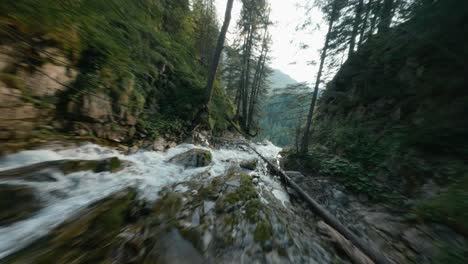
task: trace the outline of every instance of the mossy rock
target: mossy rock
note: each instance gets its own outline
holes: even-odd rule
[[[156,202],[153,208],[153,211],[158,218],[171,218],[175,217],[182,207],[183,206],[182,195],[178,193],[169,193]]]
[[[129,189],[118,193],[93,204],[77,218],[66,222],[55,229],[46,237],[5,259],[5,263],[102,263],[106,263],[111,260],[110,254],[118,243],[119,239],[117,236],[121,229],[126,224],[129,211],[133,205],[136,195],[134,191]]]
[[[212,161],[212,155],[210,151],[201,149],[193,149],[184,153],[177,155],[168,161],[178,165],[184,166],[184,168],[194,168],[205,167],[209,165]]]
[[[264,243],[270,240],[272,240],[271,239],[273,235],[273,230],[271,225],[267,220],[263,220],[258,223],[257,224],[254,233],[254,240],[257,242]]]
[[[216,201],[216,211],[221,212],[225,210],[231,206],[238,204],[244,204],[250,201],[250,200],[258,198],[257,192],[253,185],[251,178],[247,174],[242,174],[232,173],[226,177],[232,180],[239,176],[240,180],[240,186],[233,191],[226,193]]]
[[[258,160],[257,159],[254,159],[250,160],[244,161],[239,164],[240,167],[247,170],[251,170],[252,171],[256,169],[258,162]]]
[[[0,179],[11,179],[22,178],[34,181],[53,181],[53,178],[49,177],[48,174],[41,174],[40,171],[47,169],[55,169],[59,170],[65,174],[69,174],[81,171],[92,171],[97,173],[104,172],[110,172],[114,173],[120,171],[125,167],[126,163],[121,161],[116,157],[100,160],[60,160],[43,162],[0,172]]]
[[[0,187],[0,226],[7,225],[15,222],[21,220],[25,219],[29,217],[41,208],[40,202],[34,193],[34,190],[30,187],[23,185],[8,185],[2,184]]]

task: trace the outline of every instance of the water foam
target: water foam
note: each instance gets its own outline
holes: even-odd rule
[[[221,175],[234,164],[244,160],[250,160],[258,157],[255,153],[237,149],[209,149],[213,153],[213,162],[209,167],[203,168],[189,169],[167,162],[170,158],[194,148],[207,149],[189,144],[182,144],[165,152],[141,151],[131,155],[123,155],[112,149],[92,144],[86,144],[81,147],[63,150],[35,150],[23,151],[0,159],[0,171],[46,161],[69,159],[91,160],[117,157],[122,160],[129,161],[132,165],[117,173],[107,173],[79,172],[64,176],[60,173],[53,174],[57,181],[53,182],[36,182],[17,180],[6,180],[0,181],[3,184],[22,184],[30,186],[36,189],[45,207],[31,218],[0,228],[0,259],[22,248],[33,241],[45,235],[64,221],[71,218],[88,205],[127,187],[135,187],[143,199],[153,200],[157,199],[159,191],[164,187],[172,184],[185,181],[201,173],[205,172],[212,177]],[[271,190],[283,203],[285,195],[284,191],[278,183],[268,178],[267,173],[262,173],[263,186]],[[259,145],[253,145],[263,156],[270,158],[275,158],[281,149],[269,143],[264,143]]]

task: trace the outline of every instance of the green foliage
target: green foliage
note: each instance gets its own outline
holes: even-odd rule
[[[38,50],[42,47],[57,47],[66,54],[80,73],[72,90],[66,92],[68,100],[77,100],[82,95],[97,92],[110,95],[115,102],[129,106],[132,113],[141,113],[139,120],[141,126],[158,134],[167,129],[169,133],[179,132],[187,125],[183,122],[191,121],[203,101],[206,70],[206,65],[201,65],[197,57],[200,52],[194,36],[202,35],[201,31],[210,31],[211,36],[216,36],[217,30],[216,20],[210,22],[216,24],[206,29],[197,24],[203,22],[202,13],[190,10],[188,0],[160,0],[156,1],[138,0],[133,1],[119,0],[100,1],[92,0],[75,1],[61,0],[23,0],[19,1],[1,1],[0,9],[0,42],[10,43],[22,49],[29,62],[34,63],[39,58],[31,51],[31,47]],[[226,127],[219,113],[227,109],[223,94],[219,93],[215,106],[216,129],[222,130]],[[15,80],[5,75],[10,82]]]
[[[212,101],[211,99],[210,104],[210,118],[209,116],[210,121],[210,125],[212,129],[214,134],[216,134],[228,130],[232,126],[229,120],[231,120],[234,118],[235,112],[234,106],[229,98],[226,94],[224,89],[219,88],[219,86],[215,84]]]
[[[437,256],[436,261],[436,263],[458,264],[464,264],[467,262],[468,258],[468,249],[464,248],[462,248],[459,246],[447,245],[443,245],[441,248],[441,253]]]
[[[457,181],[449,187],[447,191],[431,199],[422,202],[417,206],[416,211],[419,216],[425,219],[446,224],[452,227],[456,230],[464,234],[468,234],[468,175],[465,175],[462,179]]]
[[[386,33],[373,36],[366,44],[343,65],[320,99],[317,113],[315,117],[311,143],[325,147],[317,151],[325,151],[329,156],[316,154],[314,146],[308,163],[315,171],[345,179],[353,189],[392,197],[399,194],[414,195],[420,186],[429,178],[435,179],[438,184],[446,185],[461,179],[468,166],[465,159],[468,143],[467,139],[468,127],[466,123],[468,93],[461,61],[468,58],[466,50],[467,40],[464,36],[468,33],[466,28],[458,26],[466,23],[466,4],[449,1],[429,1],[414,9],[409,21],[390,30]],[[428,21],[438,21],[437,27],[428,27]],[[444,196],[440,199],[456,200],[461,198]],[[411,35],[407,32],[418,32]]]

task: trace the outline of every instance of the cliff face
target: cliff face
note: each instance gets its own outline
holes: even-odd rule
[[[467,24],[467,5],[451,1],[438,1],[416,12],[411,20],[386,35],[377,35],[356,54],[349,59],[329,85],[320,101],[318,114],[315,121],[314,142],[326,146],[330,151],[358,165],[372,182],[380,182],[387,187],[393,183],[406,193],[411,193],[430,178],[443,184],[460,177],[465,171],[466,165],[468,124],[466,123],[468,96],[466,77],[467,67],[465,62],[468,57],[466,50],[468,43],[467,28],[458,26]],[[436,25],[428,21],[437,21]]]
[[[124,92],[116,98],[112,98],[104,91],[83,93],[76,96],[71,96],[75,90],[74,85],[80,72],[79,68],[66,57],[63,50],[52,47],[35,48],[38,57],[43,60],[40,64],[33,67],[24,62],[31,58],[21,50],[9,45],[1,46],[2,54],[1,61],[0,98],[2,115],[0,117],[0,140],[18,140],[41,136],[50,133],[64,131],[83,136],[93,135],[103,139],[121,142],[133,137],[135,132],[135,127],[139,110],[128,109],[124,105],[132,95],[134,87],[130,83]]]
[[[180,139],[191,122],[201,104],[206,67],[200,64],[194,40],[195,28],[188,1],[126,1],[122,0],[100,1],[44,1],[28,0],[17,2],[0,2],[0,108],[3,113],[0,117],[0,141],[4,143],[21,141],[38,138],[50,138],[53,134],[93,137],[114,142],[127,143],[140,138],[154,139],[160,136],[167,136]],[[224,104],[225,100],[223,93],[216,91],[214,101]]]
[[[387,33],[376,35],[343,65],[320,99],[312,133],[311,153],[297,164],[297,159],[291,157],[289,166],[299,166],[318,174],[336,178],[365,199],[389,202],[418,218],[446,224],[463,234],[468,234],[468,209],[466,203],[468,196],[468,123],[466,118],[468,114],[467,64],[468,28],[459,26],[468,24],[468,2],[451,1],[431,1],[417,9],[409,21]]]

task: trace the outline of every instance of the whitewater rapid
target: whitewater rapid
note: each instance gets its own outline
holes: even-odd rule
[[[154,200],[158,198],[158,193],[163,187],[188,180],[204,172],[209,177],[219,176],[225,173],[227,169],[243,160],[259,159],[255,153],[240,149],[211,149],[189,144],[182,144],[165,152],[141,151],[131,155],[124,155],[115,150],[93,144],[86,144],[76,148],[61,150],[44,149],[23,151],[18,153],[0,158],[0,171],[16,168],[40,162],[68,159],[93,160],[117,157],[124,161],[128,161],[130,165],[120,172],[114,173],[105,172],[95,173],[90,171],[74,173],[66,176],[58,172],[52,175],[57,181],[47,182],[37,182],[22,180],[0,180],[0,184],[26,185],[34,188],[45,207],[30,218],[8,226],[0,227],[0,259],[5,257],[43,236],[48,234],[51,230],[80,212],[85,207],[118,191],[131,187],[137,189],[141,199]],[[213,160],[210,166],[202,168],[189,169],[167,162],[170,158],[194,148],[200,148],[212,151]],[[288,201],[287,194],[279,183],[270,177],[264,167],[250,174],[257,174],[260,179],[259,188],[270,191],[283,204]],[[251,144],[259,153],[268,158],[276,158],[281,149],[268,142],[261,144]]]

